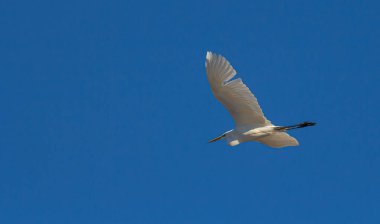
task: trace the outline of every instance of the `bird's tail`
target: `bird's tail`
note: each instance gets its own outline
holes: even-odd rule
[[[313,126],[317,124],[314,122],[302,122],[302,123],[294,125],[288,126],[284,126],[276,127],[275,130],[281,131],[285,131],[293,129],[302,128],[310,126]]]

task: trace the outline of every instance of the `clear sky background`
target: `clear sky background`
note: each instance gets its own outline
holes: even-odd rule
[[[380,31],[379,1],[237,1],[119,1],[1,1],[0,6],[0,102],[0,223],[127,223],[131,224],[160,223],[380,223],[380,149],[379,145]],[[207,49],[224,55],[257,97],[265,114],[275,125],[288,125],[307,120],[317,122],[318,126],[292,131],[292,135],[299,140],[300,146],[276,150],[257,143],[245,143],[233,148],[222,142],[207,144],[208,140],[233,128],[234,124],[228,113],[212,95],[206,77],[204,64]]]

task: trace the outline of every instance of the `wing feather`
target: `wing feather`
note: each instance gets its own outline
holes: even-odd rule
[[[267,136],[257,139],[257,141],[261,142],[261,143],[274,148],[280,148],[290,146],[298,146],[299,144],[297,140],[286,133],[284,132],[280,132],[282,133],[275,133],[271,135]]]
[[[224,57],[207,51],[206,60],[206,70],[208,79],[214,96],[221,102],[231,115],[237,127],[244,126],[258,126],[271,125],[270,121],[266,119],[259,105],[255,96],[251,92],[248,87],[244,84],[240,78],[231,80],[236,74],[236,71]]]

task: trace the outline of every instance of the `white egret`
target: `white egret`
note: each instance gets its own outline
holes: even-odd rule
[[[317,123],[311,122],[304,122],[296,125],[288,126],[275,126],[265,117],[258,103],[256,98],[251,92],[248,87],[244,84],[240,78],[231,80],[236,74],[236,72],[230,64],[223,56],[215,54],[211,52],[207,52],[206,59],[206,69],[208,80],[210,84],[213,95],[220,101],[229,112],[233,119],[236,125],[235,129],[226,132],[220,136],[209,141],[210,142],[214,142],[221,139],[225,139],[230,146],[235,146],[243,142],[252,141],[257,141],[271,147],[278,148],[289,146],[295,146],[299,145],[298,141],[286,133],[287,130],[315,125]]]

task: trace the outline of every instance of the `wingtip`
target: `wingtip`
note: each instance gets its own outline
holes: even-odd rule
[[[206,59],[209,60],[211,60],[212,56],[212,52],[211,51],[207,51],[206,55]]]
[[[213,53],[211,51],[207,51],[206,56],[206,60],[205,65],[207,69],[208,64],[211,63],[213,57]]]

